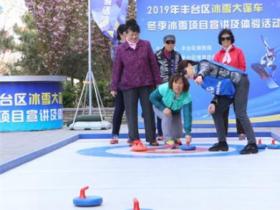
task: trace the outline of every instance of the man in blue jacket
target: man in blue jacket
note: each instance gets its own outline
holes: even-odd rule
[[[226,130],[223,115],[224,111],[229,107],[232,102],[236,104],[235,110],[236,116],[240,121],[243,127],[249,143],[240,151],[240,154],[253,154],[258,152],[255,135],[248,116],[247,113],[247,107],[249,87],[249,82],[247,74],[233,67],[212,61],[204,60],[197,62],[189,60],[184,60],[179,64],[178,69],[185,72],[185,76],[189,79],[194,79],[196,83],[200,85],[205,89],[215,95],[208,108],[209,113],[212,114],[218,137],[218,142],[208,149],[211,151],[228,151],[228,145],[226,141]]]

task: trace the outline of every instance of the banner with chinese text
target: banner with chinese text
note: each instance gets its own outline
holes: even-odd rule
[[[150,0],[148,1],[137,1],[137,12],[138,22],[141,28],[141,38],[145,39],[150,41],[155,51],[163,47],[163,43],[162,38],[167,34],[173,34],[177,37],[176,46],[176,50],[180,52],[184,58],[195,60],[207,59],[212,60],[214,55],[220,48],[218,41],[218,34],[221,29],[226,28],[231,28],[235,36],[235,44],[242,49],[246,57],[247,71],[250,81],[250,87],[248,109],[248,113],[252,121],[256,125],[280,126],[280,60],[279,56],[280,38],[280,0],[254,0],[249,2],[245,0],[221,1],[223,0],[211,0],[206,2],[199,0]],[[191,82],[191,92],[193,100],[193,116],[195,124],[205,124],[212,123],[211,117],[207,112],[207,107],[212,97],[197,85]],[[232,111],[229,118],[236,119]]]
[[[63,127],[63,115],[62,90],[62,86],[61,82],[27,82],[0,82],[0,131],[27,131],[38,130],[57,129]]]

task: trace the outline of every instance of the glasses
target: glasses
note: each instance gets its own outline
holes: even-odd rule
[[[169,40],[164,43],[168,44],[175,44],[175,41]]]
[[[221,37],[221,40],[224,41],[226,40],[229,41],[231,40],[231,37],[229,36],[225,37]]]

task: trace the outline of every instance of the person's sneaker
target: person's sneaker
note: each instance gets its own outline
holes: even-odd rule
[[[213,146],[208,149],[208,151],[228,151],[228,144],[225,142],[219,142],[213,145]]]
[[[110,142],[110,144],[118,144],[119,143],[118,139],[113,138]]]
[[[118,144],[119,143],[118,138],[118,136],[116,135],[114,135],[110,142],[110,144]]]
[[[239,134],[238,138],[240,139],[238,140],[245,140],[246,139],[246,135],[244,133],[240,133],[242,134]]]
[[[176,142],[172,139],[170,139],[166,141],[165,144],[171,146],[173,146],[175,143]]]
[[[257,143],[249,143],[251,144],[247,144],[240,152],[240,154],[254,154],[258,153],[258,148],[256,144]]]
[[[136,144],[142,141],[139,139],[135,139],[137,140],[129,140],[126,142],[130,145],[128,146],[133,146],[131,145]]]
[[[163,136],[160,136],[160,135],[156,137],[156,141],[163,141]]]
[[[165,144],[169,147],[167,148],[175,149],[179,146],[175,143],[177,142],[172,139],[170,139],[166,141]]]
[[[177,139],[176,141],[175,139],[175,144],[179,146],[183,145],[182,144],[182,143],[181,139]]]
[[[159,143],[157,141],[153,141],[148,144],[151,146],[159,146]]]

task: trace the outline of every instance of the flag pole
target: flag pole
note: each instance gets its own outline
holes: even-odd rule
[[[87,76],[89,88],[89,115],[93,114],[92,113],[92,85],[91,85],[93,82],[92,73],[91,52],[92,43],[91,34],[92,33],[91,30],[91,0],[88,0],[88,71]]]
[[[84,128],[82,129],[110,129],[112,124],[107,121],[105,121],[102,112],[102,107],[104,110],[104,105],[103,105],[100,93],[95,79],[93,74],[92,67],[92,40],[91,33],[92,35],[91,20],[92,22],[91,13],[91,0],[88,0],[88,69],[86,77],[84,82],[82,91],[79,100],[76,111],[74,115],[73,121],[71,125],[69,126],[72,130]],[[93,105],[92,101],[93,97],[93,88],[95,95],[97,104],[100,118],[100,121],[93,121],[95,120],[90,121],[90,125],[88,120],[86,124],[87,125],[82,124],[78,124],[75,128],[75,124],[79,122],[76,122],[76,118],[77,118],[80,105],[81,105],[83,96],[84,96],[86,100],[88,96],[89,103],[89,111],[88,116],[92,116],[93,110]],[[81,120],[80,123],[85,123]],[[86,102],[85,105],[86,107]]]

